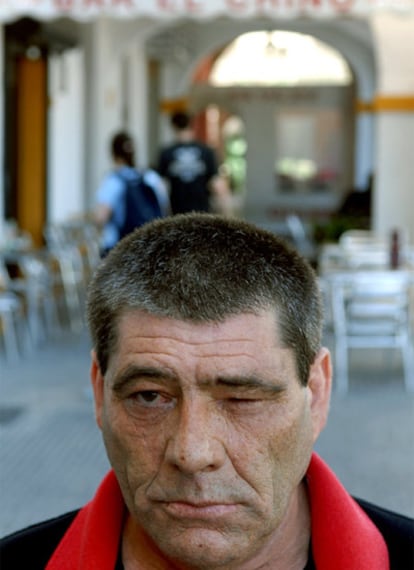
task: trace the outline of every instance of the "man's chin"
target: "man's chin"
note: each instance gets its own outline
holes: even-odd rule
[[[202,570],[203,569],[213,570],[216,568],[225,568],[229,570],[232,568],[239,568],[241,562],[249,558],[252,553],[247,552],[243,552],[247,545],[242,544],[244,541],[228,535],[219,530],[200,528],[187,528],[169,537],[165,535],[154,537],[156,543],[165,556],[172,562],[179,566]]]

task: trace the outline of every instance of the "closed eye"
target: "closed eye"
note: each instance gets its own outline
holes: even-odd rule
[[[263,398],[255,397],[235,397],[234,396],[226,398],[227,401],[233,403],[243,403],[247,402],[248,403],[255,402],[262,399]]]
[[[258,397],[235,397],[230,397],[222,399],[222,406],[230,411],[231,410],[235,411],[239,410],[243,410],[244,413],[247,413],[248,409],[252,411],[257,409],[263,405],[265,399]]]

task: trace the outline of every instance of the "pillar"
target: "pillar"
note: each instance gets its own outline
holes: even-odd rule
[[[378,75],[377,82],[377,91],[373,104],[376,115],[376,143],[374,163],[375,171],[373,213],[373,229],[383,233],[389,233],[392,228],[399,228],[405,232],[414,243],[414,159],[412,147],[414,132],[414,15],[409,13],[385,12],[379,11],[372,16],[371,22],[374,35]]]

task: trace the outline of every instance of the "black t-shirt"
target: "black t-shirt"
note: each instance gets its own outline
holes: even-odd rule
[[[161,176],[169,180],[171,209],[173,214],[195,211],[209,211],[209,182],[217,173],[217,163],[215,155],[212,149],[202,143],[195,141],[194,142],[176,143],[162,150],[159,158],[158,171]]]

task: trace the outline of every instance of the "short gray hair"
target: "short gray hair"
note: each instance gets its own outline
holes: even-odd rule
[[[256,313],[274,309],[283,345],[294,350],[299,381],[306,386],[311,365],[320,347],[322,332],[322,306],[316,277],[310,265],[286,242],[273,234],[244,221],[207,214],[194,213],[169,217],[146,224],[122,240],[100,264],[90,284],[87,305],[88,322],[101,373],[106,372],[111,354],[116,350],[119,317],[129,310],[140,309],[159,316],[197,322],[221,322],[230,316],[245,313]]]

